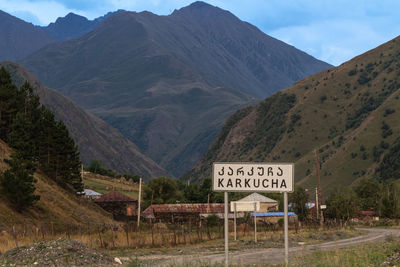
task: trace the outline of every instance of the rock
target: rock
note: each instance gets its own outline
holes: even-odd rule
[[[108,266],[121,266],[113,258],[106,254],[101,253],[79,242],[63,238],[51,241],[45,241],[33,244],[34,245],[16,248],[6,252],[0,256],[0,266],[28,266],[32,265],[43,266],[71,266],[71,262],[74,262],[73,266],[99,266],[103,267]]]

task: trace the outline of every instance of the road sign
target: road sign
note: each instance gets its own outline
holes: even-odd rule
[[[236,205],[236,212],[247,211],[254,211],[254,206],[256,202],[256,211],[259,211],[260,209],[260,202],[258,201],[231,201],[230,204],[230,209],[231,211],[235,211],[235,203]]]
[[[232,162],[228,163],[213,163],[213,191],[238,192],[293,192],[294,186],[294,163],[247,163]]]
[[[213,169],[212,173],[213,179],[213,191],[224,191],[224,213],[225,259],[225,267],[229,266],[229,251],[228,212],[228,192],[277,192],[284,193],[284,223],[285,263],[287,267],[288,261],[288,206],[287,193],[294,190],[294,163],[247,163],[231,162],[229,163],[213,163]],[[256,240],[256,217],[255,215],[255,242]],[[257,209],[257,204],[253,203],[254,209]]]

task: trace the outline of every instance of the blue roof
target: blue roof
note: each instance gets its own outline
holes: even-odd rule
[[[256,213],[256,216],[259,217],[282,217],[284,216],[284,212],[265,212],[263,213]],[[293,212],[288,212],[288,216],[295,216],[297,215]],[[254,213],[251,213],[251,216],[254,217]]]

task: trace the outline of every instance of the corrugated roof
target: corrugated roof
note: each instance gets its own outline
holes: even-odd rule
[[[135,200],[117,191],[113,191],[109,193],[101,196],[101,197],[94,201],[97,202],[134,202]]]
[[[154,204],[147,208],[143,213],[144,214],[163,213],[199,213],[203,214],[216,213],[224,213],[224,204],[214,203],[209,204],[205,203],[202,203],[198,204]]]
[[[367,216],[371,216],[375,215],[375,212],[370,210],[366,210],[368,211],[361,211],[361,215]]]
[[[84,189],[84,194],[88,196],[100,196],[103,195],[93,190],[89,189]]]
[[[277,203],[277,201],[270,198],[264,196],[257,193],[252,193],[246,197],[239,200],[238,200],[239,202],[243,201],[258,201],[262,203]]]

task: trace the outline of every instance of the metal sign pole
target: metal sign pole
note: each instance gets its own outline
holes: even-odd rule
[[[288,197],[287,192],[284,192],[284,234],[285,252],[285,266],[289,265],[288,264]]]
[[[228,192],[225,191],[224,194],[224,221],[225,227],[224,231],[225,239],[225,266],[228,267],[229,265],[229,252],[228,241],[229,243],[228,234],[229,234],[228,227]]]
[[[237,215],[236,202],[234,202],[234,239],[236,242],[237,238],[237,219],[236,221]]]
[[[140,224],[141,208],[141,192],[142,178],[140,178],[139,183],[139,187],[138,202],[138,209],[137,213],[138,211],[137,218],[137,226],[138,228]]]
[[[254,202],[254,233],[255,243],[257,243],[257,217],[256,213],[257,209],[257,204],[258,203]]]

